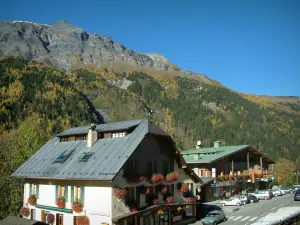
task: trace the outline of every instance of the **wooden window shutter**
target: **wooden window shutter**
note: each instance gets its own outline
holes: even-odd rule
[[[138,170],[138,160],[134,160],[134,172],[136,172],[137,174]]]
[[[46,221],[44,210],[41,210],[41,222],[45,223]]]
[[[56,188],[55,193],[56,198],[60,197],[59,196],[59,186],[57,185],[54,187]]]
[[[156,167],[158,167],[157,162],[155,159],[153,162],[153,172],[156,173],[158,172],[158,168]]]
[[[29,184],[29,195],[32,195],[32,184]]]
[[[81,194],[80,199],[82,204],[84,204],[84,190],[85,192],[84,187],[83,185],[81,188]]]
[[[136,193],[135,191],[136,195],[135,199],[138,205],[140,204],[140,191],[141,187],[136,187]]]
[[[75,202],[74,201],[74,186],[71,186],[71,203]]]
[[[64,194],[65,202],[68,202],[68,186],[65,186]]]
[[[36,187],[36,197],[39,198],[39,184],[37,184]]]
[[[165,175],[169,173],[170,172],[169,169],[169,163],[166,161],[164,161],[163,168],[164,168],[164,172],[163,172]]]

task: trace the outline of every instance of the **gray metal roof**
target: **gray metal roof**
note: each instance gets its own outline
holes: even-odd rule
[[[111,123],[104,124],[100,124],[96,125],[96,131],[99,132],[105,132],[112,131],[125,130],[138,125],[143,121],[141,120],[132,120],[128,121],[124,121]],[[67,130],[57,135],[58,136],[67,136],[71,135],[82,134],[87,133],[90,127],[91,126],[85,126],[81,127],[78,127],[70,128]]]
[[[112,138],[100,139],[91,147],[87,147],[87,140],[60,142],[59,137],[55,137],[50,140],[38,151],[18,168],[12,175],[13,177],[34,178],[63,179],[77,179],[100,180],[112,180],[141,142],[147,133],[171,137],[161,129],[155,129],[156,126],[151,121],[145,120],[126,121],[125,122],[106,124],[101,128],[105,129],[120,128],[125,129],[125,127],[137,126],[133,132],[121,138]],[[67,150],[71,150],[74,149],[73,154],[63,163],[54,163],[57,156]],[[79,162],[79,158],[83,152],[93,152],[93,155],[85,162]],[[84,129],[86,128],[73,128],[75,131]]]

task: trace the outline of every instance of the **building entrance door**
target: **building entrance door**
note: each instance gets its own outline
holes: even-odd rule
[[[57,212],[56,217],[56,225],[63,225],[63,214],[58,214]]]

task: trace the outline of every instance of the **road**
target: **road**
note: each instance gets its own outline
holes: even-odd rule
[[[221,225],[249,225],[253,223],[258,221],[266,215],[270,213],[276,213],[279,208],[291,206],[299,206],[300,208],[300,201],[294,202],[293,198],[294,194],[285,194],[287,195],[271,198],[273,199],[267,200],[261,200],[257,203],[251,203],[244,206],[241,206],[239,210],[234,212],[230,209],[235,208],[229,206],[223,207],[223,211],[224,211],[228,219],[226,222],[221,223]],[[193,225],[200,225],[202,224],[199,220]]]

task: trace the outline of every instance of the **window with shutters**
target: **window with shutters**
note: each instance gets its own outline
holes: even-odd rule
[[[127,196],[129,199],[135,199],[136,195],[135,197],[135,187],[128,187],[127,190],[128,191]]]
[[[125,137],[126,133],[124,132],[120,132],[118,133],[112,133],[112,138],[114,138]]]
[[[65,187],[63,186],[59,186],[58,189],[58,197],[64,197],[65,195]]]
[[[82,186],[72,186],[71,189],[71,200],[72,204],[73,202],[79,200],[83,205],[84,203],[84,187]]]

